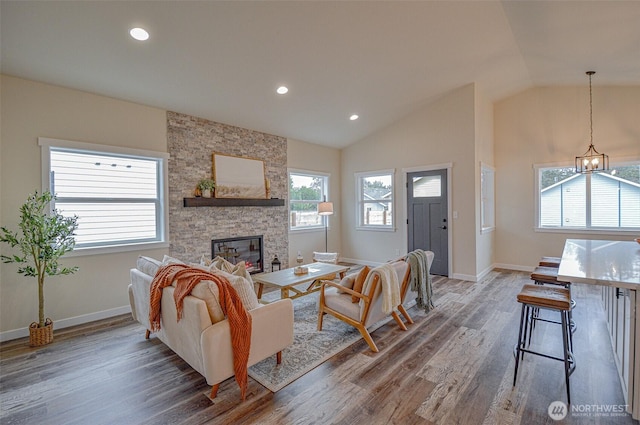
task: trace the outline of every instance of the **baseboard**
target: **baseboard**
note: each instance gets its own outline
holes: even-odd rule
[[[63,319],[54,320],[54,329],[61,329],[87,323],[112,317],[132,312],[131,311],[131,307],[129,305],[121,307],[102,311],[79,316]],[[29,336],[28,326],[24,328],[1,332],[0,333],[0,342],[2,342]]]
[[[510,270],[527,272],[531,272],[533,271],[535,267],[528,266],[516,265],[501,263],[496,263],[493,268],[497,268]]]
[[[479,281],[491,272],[495,268],[500,266],[495,264],[490,266],[477,275],[470,275],[458,273],[454,273],[451,277],[453,279],[475,282]],[[365,265],[375,267],[382,265],[383,263],[367,261],[366,260],[347,258],[341,257],[340,260],[341,262],[352,263],[360,265]]]
[[[477,279],[477,281],[479,281],[483,279],[485,277],[495,268],[496,268],[495,264],[493,264],[478,274]]]
[[[454,279],[463,280],[465,281],[476,282],[478,278],[474,275],[469,275],[457,273],[454,273],[451,278]]]
[[[492,265],[488,267],[475,276],[474,275],[458,274],[454,274],[453,277],[455,279],[464,280],[466,281],[477,282],[481,280],[485,277],[493,270],[496,268],[503,268],[496,264],[492,264]]]

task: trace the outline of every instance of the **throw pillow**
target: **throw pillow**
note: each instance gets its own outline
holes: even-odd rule
[[[357,273],[353,273],[348,275],[347,274],[344,278],[343,277],[339,283],[339,285],[346,288],[353,289],[354,284],[357,276]],[[347,292],[340,289],[337,289],[338,294],[339,293],[344,293]]]
[[[198,263],[189,263],[189,266],[206,272],[211,272],[211,268],[208,266],[203,265]]]
[[[212,281],[202,280],[191,290],[191,295],[204,301],[206,305],[212,323],[216,323],[226,319],[219,302],[219,290],[216,284]]]
[[[246,310],[252,310],[260,306],[259,302],[252,283],[243,277],[231,274],[224,271],[216,271],[212,270],[211,273],[218,274],[228,279],[231,284],[237,292]]]
[[[152,258],[144,256],[139,256],[136,263],[136,268],[143,273],[150,276],[155,276],[155,275],[162,264],[162,262]]]
[[[171,257],[167,255],[164,255],[162,262],[163,265],[176,264],[185,264],[184,262],[178,259]]]
[[[219,291],[218,285],[214,281],[203,280],[196,285],[191,291],[191,295],[204,301],[207,307],[212,323],[216,323],[225,319],[225,316],[220,304]],[[247,280],[240,276],[235,276],[222,271],[211,270],[211,272],[225,277],[231,284],[238,294],[244,307],[248,311],[252,310],[260,306],[252,285]]]
[[[252,285],[253,283],[250,273],[246,269],[246,265],[244,261],[234,264],[219,256],[212,260],[209,266],[209,270],[213,272],[215,270],[220,270],[237,276],[241,276],[248,280]]]
[[[235,265],[224,258],[219,256],[217,256],[211,261],[210,265],[216,268],[216,269],[231,273],[232,270],[234,269]]]
[[[250,274],[247,270],[246,267],[246,263],[243,261],[235,265],[233,269],[230,273],[236,276],[240,276],[246,279],[249,283],[253,284],[253,281]]]
[[[361,293],[368,274],[370,270],[368,266],[364,266],[358,274],[356,278],[352,289],[357,292]],[[358,303],[361,299],[352,295],[352,303]]]

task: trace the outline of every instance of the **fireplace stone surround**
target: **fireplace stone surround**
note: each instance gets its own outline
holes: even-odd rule
[[[229,238],[241,235],[263,235],[263,262],[269,265],[276,254],[281,259],[283,268],[287,267],[288,249],[288,219],[286,201],[281,206],[243,206],[223,207],[211,206],[192,208],[184,208],[184,198],[193,197],[196,184],[200,179],[212,176],[212,156],[214,152],[248,158],[264,160],[266,177],[270,180],[271,196],[283,199],[287,196],[287,142],[286,138],[228,125],[170,111],[167,114],[167,140],[170,157],[168,162],[169,174],[169,225],[170,255],[185,261],[199,261],[203,255],[208,259],[211,255],[211,240]]]

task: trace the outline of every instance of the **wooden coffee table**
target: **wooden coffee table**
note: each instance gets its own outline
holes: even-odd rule
[[[324,279],[333,279],[336,273],[343,279],[345,272],[349,270],[349,266],[344,266],[317,262],[302,266],[308,268],[308,273],[298,275],[294,273],[294,268],[290,268],[274,272],[256,274],[252,276],[252,280],[258,284],[258,290],[257,297],[261,301],[263,289],[264,285],[273,286],[280,288],[281,294],[281,298],[289,298],[293,299],[316,292],[320,289],[320,281]],[[302,290],[295,287],[304,284],[310,282],[307,288]]]

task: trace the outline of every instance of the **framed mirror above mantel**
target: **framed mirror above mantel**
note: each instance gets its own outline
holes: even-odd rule
[[[266,178],[264,161],[257,159],[234,156],[217,153],[213,153],[212,158],[212,168],[213,178],[216,183],[215,198],[234,199],[269,199],[269,184]]]

